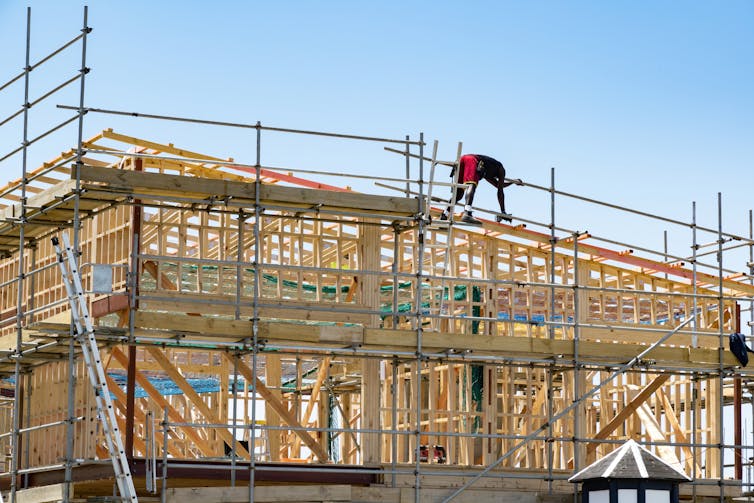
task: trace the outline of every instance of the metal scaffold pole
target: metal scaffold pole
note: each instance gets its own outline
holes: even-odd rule
[[[252,376],[254,380],[251,384],[253,386],[252,397],[251,431],[249,437],[249,503],[254,501],[256,473],[256,463],[254,447],[256,443],[257,428],[256,421],[256,401],[258,393],[256,381],[257,375],[257,363],[259,336],[259,303],[261,284],[260,264],[261,260],[261,219],[264,210],[261,206],[260,196],[261,188],[261,136],[262,126],[259,120],[256,124],[256,158],[255,183],[254,218],[253,234],[254,238],[254,257],[253,268],[254,274],[253,297],[252,340]],[[269,439],[269,431],[266,433]]]
[[[693,456],[696,460],[699,456],[699,450],[696,445],[698,440],[697,433],[698,418],[697,413],[696,399],[699,394],[700,382],[695,373],[692,378],[692,399],[695,404],[692,411],[692,439],[691,441],[695,446],[693,450]],[[692,270],[693,291],[695,295],[694,300],[694,306],[696,303],[697,283],[696,279],[697,263],[696,257],[698,248],[697,243],[696,210],[696,202],[692,201],[692,249],[693,255],[692,262],[693,272]],[[692,338],[692,346],[698,345],[698,338],[696,334],[697,326],[697,317],[696,308],[694,308],[692,326],[693,333]],[[692,462],[692,481],[695,481],[700,474],[697,473],[697,462]],[[697,487],[695,483],[692,487],[692,497],[696,500]]]
[[[574,346],[573,393],[574,400],[581,395],[581,380],[579,347],[580,341],[580,330],[582,302],[580,291],[581,291],[579,262],[579,235],[577,233],[573,235],[574,247],[573,257],[574,263],[574,313],[573,346]],[[580,443],[578,439],[582,437],[582,408],[578,407],[574,410],[573,429],[574,437],[573,446],[573,466],[574,472],[579,472],[581,468]],[[588,298],[585,298],[583,308],[588,309]],[[574,498],[577,498],[577,487],[574,485]]]
[[[748,444],[750,448],[754,442],[754,388],[750,384],[747,388],[751,405],[750,413],[752,430],[745,433],[751,434],[752,441]],[[754,297],[748,301],[748,315],[749,320],[747,324],[749,328],[749,338],[754,340]],[[754,255],[754,245],[749,244],[748,249],[748,260],[747,265],[749,272],[749,283],[754,285]],[[748,487],[748,492],[751,493],[754,486],[754,481],[752,477],[752,469],[754,466],[754,449],[750,449],[751,455],[746,458],[750,461],[747,463]],[[748,235],[750,240],[754,239],[754,211],[748,210]]]
[[[88,7],[84,5],[83,16],[83,26],[81,30],[81,65],[79,71],[79,101],[77,113],[77,136],[75,161],[73,165],[75,180],[75,194],[73,214],[73,252],[78,255],[80,251],[80,194],[81,190],[80,167],[83,163],[83,130],[85,87],[85,77],[88,72],[86,65],[87,47],[87,36],[91,31],[88,25]],[[69,355],[68,408],[69,422],[66,426],[66,451],[64,495],[67,501],[72,497],[74,441],[75,394],[76,380],[75,327],[72,320],[70,329],[71,335],[69,343]]]
[[[427,209],[424,202],[424,183],[423,179],[424,171],[423,157],[424,153],[424,134],[422,131],[419,136],[420,140],[419,147],[419,203],[417,240],[418,254],[416,268],[416,296],[415,305],[416,335],[416,358],[415,363],[416,395],[416,414],[415,449],[415,503],[420,502],[421,479],[421,468],[420,464],[421,450],[420,442],[421,436],[421,422],[422,390],[421,381],[423,356],[422,339],[423,332],[422,311],[424,244],[426,228],[425,223]],[[435,143],[435,155],[437,145]]]
[[[24,72],[24,90],[22,156],[21,203],[21,211],[19,231],[18,273],[17,282],[18,293],[16,317],[16,356],[14,368],[14,401],[10,495],[11,503],[15,503],[16,499],[19,464],[19,459],[21,455],[21,420],[22,372],[21,374],[24,312],[25,242],[25,235],[27,186],[26,182],[27,176],[28,149],[29,93],[30,53],[31,21],[31,8],[27,7],[25,67]]]
[[[719,420],[717,426],[717,432],[719,444],[719,481],[725,480],[725,440],[724,436],[725,426],[725,413],[724,392],[725,368],[724,360],[725,352],[725,346],[724,305],[723,300],[724,296],[723,275],[723,246],[722,215],[722,195],[718,191],[717,199],[718,241],[717,245],[718,251],[717,255],[719,282],[718,286],[719,290],[718,311],[719,345],[718,349],[719,355],[719,375],[718,384]],[[725,486],[721,483],[719,486],[719,492],[720,503],[724,503],[725,499]],[[731,312],[733,320],[734,313]]]
[[[694,297],[693,298],[693,310],[694,320],[692,323],[693,336],[692,334],[692,347],[698,347],[697,322],[697,289],[698,287],[696,278],[697,274],[697,255],[698,251],[696,219],[696,202],[692,202],[692,240],[693,238],[692,247],[692,285]]]
[[[555,246],[557,239],[555,236],[555,168],[551,167],[550,203],[551,229],[550,241],[551,245],[550,258],[550,284],[555,285]],[[547,381],[546,402],[548,422],[547,431],[548,438],[552,438],[553,434],[551,417],[552,418],[554,411],[553,380],[554,362],[546,369]],[[549,441],[546,443],[548,478],[547,476],[548,489],[548,493],[552,493],[553,486],[552,485],[553,443]],[[550,290],[550,319],[552,323],[549,328],[549,338],[554,340],[555,332],[555,289],[553,285]],[[561,327],[561,332],[565,331],[566,316],[565,301],[565,291],[561,316],[563,324]],[[564,285],[567,281],[565,270],[561,280]]]
[[[239,356],[238,352],[233,352],[233,361],[232,380],[229,386],[232,396],[231,402],[232,406],[232,438],[234,441],[231,446],[231,462],[230,481],[231,487],[235,487],[236,483],[236,468],[237,456],[235,444],[237,433],[237,412],[238,402],[237,398],[238,376],[238,360]],[[249,444],[249,450],[250,456],[254,455],[253,445]]]

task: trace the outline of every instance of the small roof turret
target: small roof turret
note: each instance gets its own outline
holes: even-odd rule
[[[682,482],[688,482],[692,480],[683,472],[671,465],[631,439],[629,439],[619,448],[572,476],[569,481],[574,483],[597,479],[643,479],[662,480]]]

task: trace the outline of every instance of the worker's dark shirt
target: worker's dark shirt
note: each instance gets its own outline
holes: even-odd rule
[[[487,175],[498,176],[503,177],[505,172],[503,166],[501,162],[491,157],[483,155],[476,154],[475,156],[480,164],[481,164],[480,168],[479,178],[485,177]]]

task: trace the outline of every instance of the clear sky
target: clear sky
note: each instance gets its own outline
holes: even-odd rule
[[[510,176],[548,186],[553,166],[558,189],[690,222],[692,201],[697,201],[698,224],[717,228],[717,193],[722,192],[724,229],[748,236],[754,149],[754,2],[748,0],[710,1],[528,1],[232,2],[228,1],[90,1],[88,24],[94,28],[88,43],[86,105],[93,107],[251,123],[260,120],[264,125],[399,138],[424,132],[427,142],[439,141],[440,158],[454,159],[459,140],[467,152],[485,153],[503,161]],[[77,34],[82,24],[83,2],[0,0],[0,83],[20,72],[24,65],[26,6],[32,7],[32,63]],[[405,169],[401,157],[384,152],[381,145],[264,134],[262,164],[401,177]],[[126,133],[254,163],[253,132],[229,131],[89,114],[85,122],[85,138],[108,126]],[[602,209],[572,204],[557,198],[556,225],[662,250],[664,229],[669,231],[671,253],[690,255],[691,231]],[[508,211],[531,220],[550,221],[549,195],[530,188],[508,188]],[[62,54],[61,62],[32,73],[32,90],[38,95],[71,76],[80,65],[79,49]],[[30,156],[31,163],[49,159],[76,142],[75,128],[54,135]],[[69,115],[41,106],[31,110],[30,134],[32,138]],[[23,135],[20,120],[0,127],[0,151],[7,152],[18,146]],[[0,117],[5,118],[23,103],[22,85],[0,92]],[[0,182],[20,176],[18,157],[0,164]],[[482,184],[475,203],[494,209],[493,189]],[[50,104],[78,104],[77,87],[52,98]],[[742,271],[744,260],[735,259],[725,266]],[[350,181],[327,179],[330,184],[358,185]],[[713,241],[716,237],[700,235],[699,242]]]

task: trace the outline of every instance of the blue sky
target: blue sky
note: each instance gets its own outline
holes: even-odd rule
[[[89,5],[90,27],[86,105],[94,107],[252,123],[260,120],[265,125],[399,138],[424,132],[427,141],[439,140],[440,158],[453,159],[460,140],[466,152],[484,153],[502,160],[510,176],[547,186],[554,166],[558,189],[690,222],[692,201],[697,201],[698,224],[717,228],[717,193],[722,191],[724,230],[748,236],[748,210],[753,207],[750,175],[754,162],[754,2],[589,1],[405,2],[308,2],[92,1]],[[77,34],[82,24],[83,3],[75,1],[0,1],[0,83],[19,72],[24,66],[26,7],[32,6],[32,62]],[[399,177],[405,172],[402,158],[384,152],[381,145],[264,134],[262,164]],[[690,255],[691,230],[557,199],[557,225],[662,250],[664,229],[669,232],[671,253]],[[85,120],[84,137],[106,128],[253,163],[253,134],[89,114]],[[507,191],[509,212],[532,220],[549,222],[549,195],[529,188],[512,187]],[[32,73],[32,90],[38,93],[73,75],[81,62],[78,50],[65,52],[56,63]],[[31,137],[69,116],[53,107],[56,103],[77,104],[78,89],[67,90],[31,112]],[[75,143],[75,129],[66,129],[30,152],[31,168]],[[15,86],[0,94],[0,118],[16,111],[23,101],[23,87]],[[20,144],[20,121],[0,127],[0,151],[7,152]],[[19,159],[0,163],[0,182],[20,176]],[[493,189],[482,184],[476,204],[495,208]],[[742,259],[735,257],[725,267],[743,271]],[[355,182],[328,178],[331,184],[362,186]],[[713,241],[715,236],[700,235],[699,242]]]

